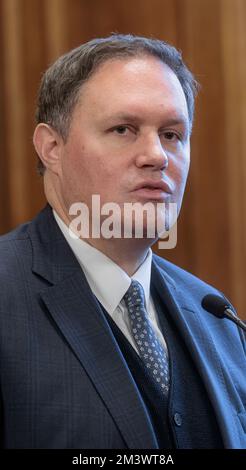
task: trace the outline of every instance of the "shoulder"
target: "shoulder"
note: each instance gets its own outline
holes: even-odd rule
[[[18,277],[21,270],[21,264],[26,260],[30,258],[31,252],[31,247],[29,235],[28,230],[30,223],[26,223],[21,225],[12,231],[4,235],[0,236],[0,281],[5,282],[9,279],[15,280],[17,276]]]
[[[12,251],[14,246],[19,244],[26,243],[27,240],[29,240],[29,236],[28,229],[30,225],[30,221],[26,223],[21,225],[16,228],[8,233],[4,234],[5,235],[0,235],[0,255],[3,256],[8,256],[8,254]]]
[[[2,249],[4,248],[4,244],[7,244],[12,241],[22,240],[27,238],[28,236],[28,228],[30,224],[30,221],[19,226],[13,230],[8,233],[4,234],[5,235],[0,235],[0,249]]]
[[[29,262],[32,255],[32,247],[35,240],[39,240],[39,230],[47,234],[46,241],[49,240],[50,231],[49,226],[50,215],[52,211],[50,207],[46,206],[43,210],[36,215],[32,220],[21,225],[5,235],[0,236],[0,276],[3,271],[1,268],[8,266],[13,271],[13,267],[17,264]]]
[[[220,292],[211,285],[202,280],[193,274],[178,266],[155,254],[153,254],[153,260],[159,270],[162,272],[164,276],[168,276],[176,286],[180,288],[184,287],[189,287],[189,291],[192,292],[193,290],[197,291],[198,288],[201,291],[207,292],[209,290],[210,292],[219,293],[222,295]]]
[[[229,345],[233,340],[237,345],[240,337],[240,350],[242,345],[245,353],[246,348],[245,336],[242,330],[237,328],[234,323],[226,319],[222,320],[215,315],[211,315],[208,313],[204,315],[205,311],[202,307],[202,299],[208,294],[212,294],[225,298],[225,303],[229,303],[236,314],[235,310],[229,299],[219,290],[213,286],[205,282],[191,273],[158,256],[153,253],[153,262],[167,283],[171,284],[175,288],[171,291],[175,295],[184,311],[191,311],[196,312],[196,317],[204,327],[204,332],[208,326],[211,336],[215,335],[215,342],[218,341],[217,331],[220,332],[220,337],[224,339],[227,338],[226,344]]]

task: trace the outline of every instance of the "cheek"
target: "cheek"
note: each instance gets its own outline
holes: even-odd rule
[[[179,186],[183,186],[183,184],[185,184],[188,174],[189,170],[190,162],[188,155],[187,157],[183,155],[176,155],[174,158],[170,159],[168,168],[170,172],[171,177],[177,185],[177,190]]]
[[[76,183],[81,181],[81,179],[85,180],[85,183],[88,179],[88,177],[92,169],[92,166],[90,161],[89,156],[85,150],[84,146],[78,143],[70,143],[70,145],[66,147],[66,151],[63,157],[63,174],[64,178],[69,179],[71,183],[76,185]]]
[[[189,172],[190,160],[187,158],[186,158],[182,160],[180,164],[179,169],[181,183],[183,182],[185,184],[187,179],[188,173]]]
[[[119,166],[116,162],[116,159],[112,158],[110,154],[104,152],[100,152],[90,152],[84,153],[83,158],[83,174],[87,188],[89,185],[89,189],[95,188],[105,193],[110,190],[111,191],[117,186],[118,182],[118,178],[121,173],[119,170]]]
[[[188,143],[179,154],[178,152],[178,154],[176,159],[176,163],[178,171],[180,175],[181,179],[186,179],[189,170],[190,162],[190,149]]]
[[[66,155],[67,161],[64,165],[63,173],[67,190],[76,198],[84,199],[89,197],[93,194],[101,194],[103,199],[108,199],[108,195],[113,193],[118,184],[117,179],[117,170],[116,165],[114,165],[109,155],[105,155],[90,146],[90,148],[81,147],[77,148],[73,147],[73,151]]]

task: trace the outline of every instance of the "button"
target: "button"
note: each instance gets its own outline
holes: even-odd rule
[[[176,412],[173,417],[175,424],[180,427],[182,424],[182,418],[181,414]]]

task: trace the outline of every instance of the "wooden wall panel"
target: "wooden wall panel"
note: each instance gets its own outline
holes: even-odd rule
[[[5,129],[6,125],[5,112],[5,102],[3,90],[4,90],[4,86],[3,73],[0,73],[0,90],[3,92],[0,92],[0,234],[10,227],[9,212],[7,203],[9,191],[8,187],[7,168],[7,161],[6,138],[6,134]],[[1,49],[3,49],[3,28],[2,21],[0,21],[0,41]],[[3,54],[0,54],[0,70],[3,71]],[[0,13],[0,19],[2,16]]]
[[[246,273],[245,251],[246,205],[245,191],[246,177],[246,64],[246,0],[133,0],[92,0],[0,0],[0,31],[1,49],[0,64],[2,72],[0,79],[0,141],[0,234],[33,216],[45,203],[42,188],[42,179],[35,173],[36,158],[32,143],[36,95],[41,75],[48,65],[62,53],[91,38],[109,34],[114,31],[158,37],[170,42],[182,50],[186,60],[196,75],[202,86],[197,105],[196,118],[192,140],[192,165],[183,207],[178,226],[178,247],[170,252],[163,251],[159,253],[217,286],[228,294],[241,313],[246,312],[246,299],[244,293],[244,285]]]
[[[24,138],[25,132],[25,116],[26,112],[24,90],[24,79],[21,64],[24,53],[21,40],[22,30],[22,16],[20,10],[20,2],[13,0],[9,2],[5,0],[3,3],[3,9],[2,13],[5,20],[2,25],[3,31],[3,46],[5,51],[3,68],[5,99],[6,104],[5,109],[5,114],[6,124],[5,128],[6,148],[6,153],[8,157],[8,167],[10,175],[8,181],[9,187],[8,202],[11,219],[16,220],[20,222],[27,205],[27,171],[26,148],[26,142]]]
[[[230,273],[232,298],[235,299],[239,307],[246,313],[245,284],[246,270],[246,243],[245,239],[246,233],[246,64],[245,60],[246,54],[246,2],[243,0],[236,0],[232,2],[229,0],[225,0],[224,7],[221,11],[221,28],[223,63],[223,84],[225,92],[225,112],[224,116],[225,126],[224,141],[225,147],[224,162],[227,175],[227,185],[225,189],[227,196],[229,219],[229,223],[226,229],[230,236],[230,246],[226,255],[230,260]]]
[[[224,140],[225,128],[225,113],[224,109],[225,97],[223,83],[221,34],[220,29],[221,3],[213,0],[200,1],[194,0],[183,2],[179,0],[179,7],[178,27],[179,33],[179,46],[183,51],[184,56],[188,58],[188,62],[201,84],[201,88],[197,104],[196,119],[192,138],[191,167],[188,188],[183,207],[180,224],[178,226],[178,246],[174,253],[166,254],[169,258],[176,256],[186,268],[200,275],[204,279],[220,286],[230,295],[230,278],[224,273],[229,270],[228,264],[230,260],[225,255],[229,248],[229,234],[227,228],[229,224],[228,213],[227,173],[225,167],[225,144]],[[184,236],[186,246],[185,251],[182,240]],[[216,262],[216,270],[213,268]]]

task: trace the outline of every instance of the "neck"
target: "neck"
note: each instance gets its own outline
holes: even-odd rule
[[[138,269],[145,259],[147,255],[150,246],[146,246],[146,239],[144,244],[140,242],[144,240],[124,239],[113,239],[113,238],[109,240],[101,239],[90,239],[86,240],[89,244],[93,246],[103,253],[115,262],[119,266],[131,277]]]
[[[136,239],[113,238],[109,239],[101,238],[85,238],[79,237],[84,241],[100,251],[113,261],[131,277],[137,270],[146,258],[149,249],[150,241],[149,239]],[[58,208],[52,206],[53,208],[61,219],[68,227],[71,222],[71,220],[67,213]]]

